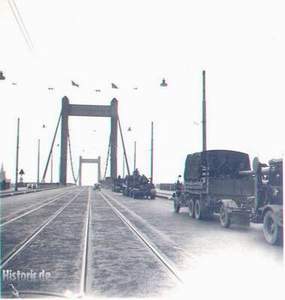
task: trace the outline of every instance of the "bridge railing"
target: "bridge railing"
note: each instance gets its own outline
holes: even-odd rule
[[[159,183],[161,184],[157,184],[156,187],[156,188],[160,190],[171,191],[175,191],[175,183]]]

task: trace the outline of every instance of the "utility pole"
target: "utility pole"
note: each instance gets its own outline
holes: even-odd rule
[[[206,74],[204,69],[203,71],[203,94],[202,111],[202,131],[203,147],[203,151],[206,151],[207,149],[207,140],[206,123]]]
[[[151,123],[151,155],[150,170],[151,175],[150,173],[151,184],[152,182],[153,184],[153,120]]]
[[[18,189],[18,170],[19,154],[19,134],[20,124],[20,120],[18,117],[17,122],[17,133],[16,150],[16,166],[15,183],[15,188],[14,188],[16,192]]]
[[[39,185],[40,181],[40,139],[38,139],[38,151],[37,166],[37,185]]]
[[[136,141],[134,141],[134,172],[136,168]]]

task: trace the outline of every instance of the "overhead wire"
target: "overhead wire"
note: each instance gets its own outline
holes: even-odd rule
[[[72,155],[71,146],[69,131],[68,129],[68,141],[69,155],[71,167],[73,179],[75,184],[76,184],[79,178],[79,170],[78,172],[77,179],[75,176],[74,167]]]
[[[13,0],[8,0],[8,3],[11,9],[13,15],[23,36],[26,43],[30,51],[32,51],[34,47],[33,48],[33,43],[29,33],[23,19],[15,1]]]

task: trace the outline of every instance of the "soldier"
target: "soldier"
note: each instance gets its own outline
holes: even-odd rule
[[[177,198],[178,197],[181,195],[182,189],[182,183],[180,181],[181,175],[179,175],[175,186]]]

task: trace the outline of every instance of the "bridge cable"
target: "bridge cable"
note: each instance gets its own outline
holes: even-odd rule
[[[126,164],[128,174],[130,177],[130,171],[127,157],[126,152],[126,151],[123,135],[121,125],[120,120],[118,115],[118,121],[120,133],[122,143],[124,155],[124,157]]]
[[[77,178],[75,177],[74,168],[72,156],[71,145],[70,140],[69,129],[68,131],[68,136],[67,134],[68,142],[69,154],[71,167],[73,179],[75,184],[77,183],[79,177],[79,173],[78,171]]]
[[[105,169],[104,173],[103,180],[105,180],[107,171],[109,158],[110,156],[111,140],[111,133],[110,135],[108,147],[107,156],[106,160]]]
[[[53,150],[54,144],[56,137],[59,125],[62,115],[62,111],[60,111],[60,113],[57,124],[54,136],[52,142],[52,143],[49,154],[47,162],[45,168],[41,182],[44,182],[45,180],[46,175],[48,167],[51,157]]]

